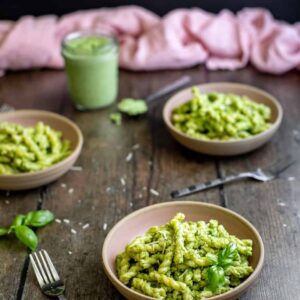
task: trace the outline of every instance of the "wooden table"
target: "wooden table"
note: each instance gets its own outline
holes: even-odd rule
[[[14,215],[41,208],[53,211],[59,220],[68,219],[70,224],[56,222],[38,231],[40,246],[48,251],[66,282],[66,295],[68,299],[115,300],[123,299],[106,277],[100,262],[102,244],[109,229],[119,220],[134,210],[156,203],[171,200],[168,193],[176,188],[237,172],[267,165],[287,152],[300,155],[300,76],[296,71],[279,77],[259,73],[250,67],[239,71],[231,72],[227,71],[209,72],[202,67],[197,67],[190,70],[181,71],[142,73],[120,72],[120,96],[143,97],[183,74],[191,75],[194,83],[221,81],[242,82],[262,88],[278,97],[284,108],[284,121],[279,131],[269,144],[252,153],[232,158],[214,158],[194,153],[177,144],[166,131],[161,118],[163,98],[145,118],[124,121],[121,127],[111,124],[108,118],[109,113],[114,111],[116,107],[90,112],[76,112],[71,105],[67,92],[65,76],[62,71],[39,71],[12,73],[0,79],[0,98],[19,109],[30,108],[50,110],[67,116],[79,125],[85,138],[84,148],[76,165],[82,166],[83,171],[71,171],[54,183],[36,190],[8,193],[3,190],[0,194],[0,226],[7,226]],[[300,164],[293,166],[276,180],[266,183],[243,181],[190,196],[184,199],[214,203],[232,209],[247,218],[261,232],[266,248],[266,259],[263,271],[256,284],[240,299],[247,300],[294,300],[300,298]],[[28,252],[14,237],[0,240],[0,300],[21,299],[27,300],[44,299],[38,286],[32,269],[29,265]],[[150,188],[158,190],[159,197],[149,193]],[[134,159],[127,163],[126,158],[131,151]],[[119,182],[122,176],[126,181],[125,187]],[[140,149],[132,150],[134,144],[140,145]],[[82,229],[83,224],[89,224],[89,229]],[[70,233],[72,228],[76,230],[77,234]]]

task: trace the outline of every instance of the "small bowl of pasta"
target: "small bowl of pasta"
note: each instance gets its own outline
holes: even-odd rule
[[[155,299],[168,300],[199,300],[203,299],[222,300],[236,299],[247,290],[257,278],[262,268],[264,260],[264,246],[258,231],[243,217],[232,211],[216,205],[200,202],[176,201],[153,205],[136,211],[119,221],[110,231],[105,239],[102,251],[102,259],[105,272],[110,280],[120,293],[128,300],[151,300]]]
[[[181,90],[170,98],[166,103],[163,110],[163,119],[166,126],[173,137],[182,145],[194,151],[210,155],[221,156],[230,156],[243,154],[255,150],[268,142],[278,129],[281,123],[283,115],[283,111],[279,102],[271,95],[264,91],[252,86],[236,83],[231,83],[222,82],[218,83],[209,83],[197,85]]]
[[[70,169],[77,159],[81,151],[83,140],[82,134],[77,125],[68,119],[58,114],[46,111],[38,110],[19,110],[17,111],[0,113],[0,190],[23,190],[36,188],[56,180]]]

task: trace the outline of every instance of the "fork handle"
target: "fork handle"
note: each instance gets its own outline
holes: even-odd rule
[[[65,296],[63,295],[59,295],[58,298],[60,300],[67,300]]]
[[[234,181],[240,180],[242,179],[251,177],[251,174],[247,172],[243,173],[240,173],[236,175],[231,175],[223,178],[219,178],[211,181],[190,186],[189,187],[177,190],[171,192],[171,197],[173,198],[177,198],[189,195],[198,192],[214,187],[215,187]]]

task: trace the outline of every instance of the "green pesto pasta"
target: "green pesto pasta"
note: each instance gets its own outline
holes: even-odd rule
[[[70,145],[70,141],[62,139],[62,133],[54,130],[50,127],[41,122],[37,123],[34,127],[24,127],[17,124],[3,122],[5,123],[0,123],[0,174],[13,174],[38,171],[45,169],[62,160],[71,153]]]
[[[234,94],[212,93],[204,94],[200,94],[198,87],[192,87],[192,99],[173,110],[171,120],[174,126],[180,131],[194,138],[209,140],[237,140],[247,138],[255,135],[267,130],[270,126],[271,111],[269,107],[263,104],[254,102],[247,97]]]
[[[252,240],[241,240],[228,233],[224,227],[215,220],[211,220],[207,223],[200,221],[196,222],[186,221],[184,214],[179,213],[165,225],[152,227],[142,236],[137,237],[125,247],[125,251],[119,254],[116,259],[116,270],[120,280],[135,291],[157,299],[168,300],[195,300],[208,298],[228,291],[238,285],[254,271],[248,262],[248,257],[252,255]]]

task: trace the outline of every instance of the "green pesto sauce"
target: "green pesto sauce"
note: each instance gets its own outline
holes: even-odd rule
[[[81,37],[74,38],[66,41],[65,43],[67,52],[74,54],[83,55],[92,55],[97,54],[108,48],[108,47],[112,45],[112,40],[110,37],[100,36],[79,36]]]
[[[271,110],[268,106],[253,101],[247,97],[234,94],[227,94],[214,92],[206,93],[201,93],[197,87],[192,87],[192,99],[174,109],[172,113],[171,120],[174,126],[180,131],[194,138],[205,140],[239,140],[254,136],[267,130],[271,125]]]

